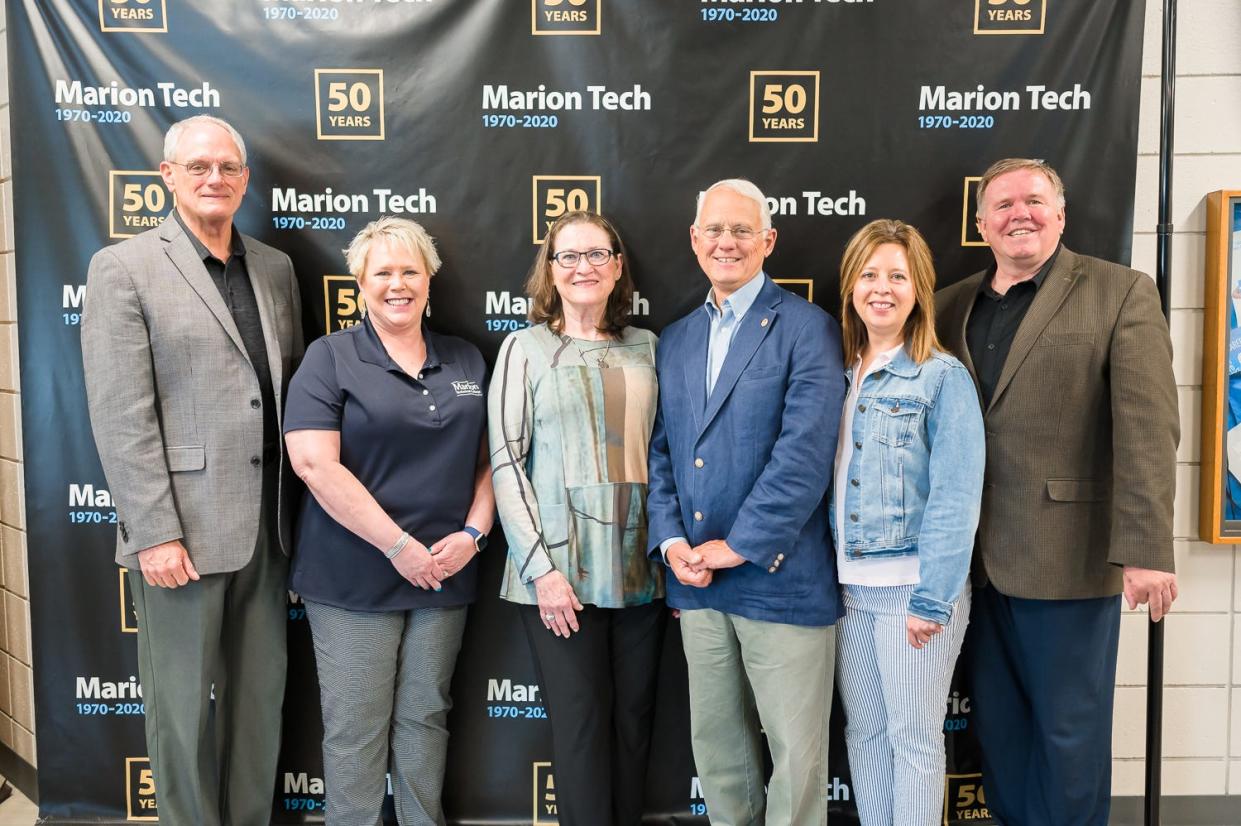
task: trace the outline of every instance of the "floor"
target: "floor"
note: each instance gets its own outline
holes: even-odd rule
[[[32,826],[37,820],[37,807],[18,790],[14,788],[11,796],[0,805],[0,826]]]

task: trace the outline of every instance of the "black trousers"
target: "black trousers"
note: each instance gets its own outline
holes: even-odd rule
[[[539,685],[552,730],[554,773],[558,819],[561,826],[637,826],[641,822],[646,774],[654,713],[654,701],[666,614],[663,600],[618,610],[587,605],[577,616],[581,630],[566,639],[557,637],[543,625],[538,606],[518,606],[532,650]]]

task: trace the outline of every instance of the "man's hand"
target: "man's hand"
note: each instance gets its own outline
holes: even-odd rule
[[[448,535],[435,543],[429,549],[431,554],[439,564],[444,574],[444,578],[450,577],[460,571],[476,554],[477,550],[473,537],[464,531],[458,531]]]
[[[667,562],[677,580],[685,586],[703,588],[711,584],[713,574],[711,570],[703,566],[703,558],[685,542],[676,542],[668,548],[666,555]]]
[[[163,543],[141,550],[137,554],[141,571],[147,584],[153,587],[175,588],[200,579],[187,551],[179,539]]]
[[[702,559],[700,567],[712,570],[716,570],[736,567],[748,561],[731,549],[725,540],[718,539],[706,542],[693,549]]]
[[[1170,611],[1178,592],[1175,574],[1156,570],[1125,566],[1123,575],[1124,595],[1131,610],[1142,604],[1149,604],[1150,616],[1153,621],[1158,622]]]

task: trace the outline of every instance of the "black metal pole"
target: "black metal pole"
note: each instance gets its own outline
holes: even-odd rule
[[[1170,320],[1170,283],[1173,226],[1170,220],[1172,189],[1175,89],[1176,0],[1163,0],[1160,138],[1156,281],[1165,318]],[[1144,826],[1158,826],[1160,822],[1164,650],[1164,624],[1148,621],[1148,644]]]

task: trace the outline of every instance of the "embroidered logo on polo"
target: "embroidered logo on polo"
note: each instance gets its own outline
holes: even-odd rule
[[[457,396],[483,396],[480,385],[476,382],[472,380],[460,380],[452,382],[452,386]]]

